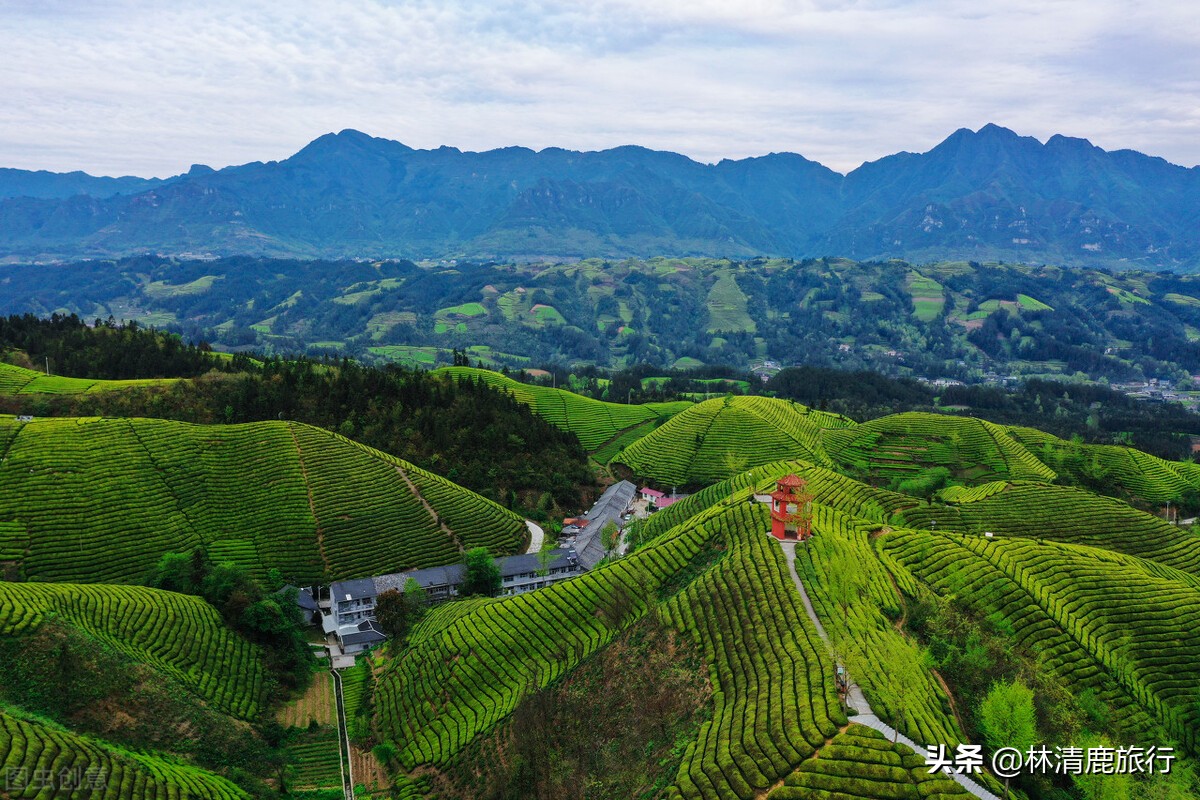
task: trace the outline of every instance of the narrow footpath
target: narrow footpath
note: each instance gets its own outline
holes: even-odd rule
[[[883,721],[872,711],[860,687],[847,672],[848,688],[847,703],[859,713],[850,720],[883,733],[890,740],[896,740],[911,748],[919,756],[928,761],[929,753],[925,747],[914,742]],[[793,581],[800,595],[806,611],[822,640],[828,644],[828,637],[822,624],[817,615],[796,568],[796,542],[780,542]],[[950,777],[972,794],[984,800],[999,800],[998,796],[990,792],[968,776],[955,773],[948,773]]]
[[[342,773],[343,790],[345,800],[354,800],[354,788],[351,753],[344,702],[342,680],[339,672],[335,669],[330,669],[334,679],[339,735],[339,756]]]

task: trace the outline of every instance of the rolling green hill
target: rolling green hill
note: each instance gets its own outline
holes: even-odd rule
[[[998,536],[1017,537],[1093,546],[1148,559],[1200,576],[1200,535],[1174,526],[1159,518],[1135,509],[1118,500],[1095,495],[1082,489],[1018,481],[996,493],[996,484],[987,484],[989,495],[975,498],[957,495],[960,499],[951,504],[925,504],[902,510],[898,519],[907,527],[926,529],[953,530],[976,535],[989,531]]]
[[[260,731],[280,684],[272,663],[276,653],[232,630],[215,607],[199,597],[151,588],[129,586],[0,582],[0,761],[5,768],[7,797],[80,797],[147,798],[151,797],[240,798],[258,796],[264,778],[271,778],[271,747]],[[12,782],[23,767],[29,788],[24,793]],[[45,791],[51,781],[60,792]],[[88,772],[95,783],[83,783]]]
[[[196,597],[142,587],[63,584],[24,584],[0,582],[0,636],[17,636],[34,631],[48,618],[75,626],[125,654],[180,682],[217,710],[248,720],[257,715],[265,691],[261,649],[231,632],[211,605]]]
[[[851,420],[786,401],[759,397],[729,397],[705,401],[683,411],[648,435],[628,446],[615,460],[627,466],[636,474],[653,480],[661,485],[702,485],[725,479],[758,465],[778,460],[799,459],[820,464],[830,464],[821,441],[822,430],[853,425]]]
[[[822,439],[830,458],[844,471],[874,479],[897,480],[914,477],[932,467],[945,467],[953,479],[969,484],[982,483],[1000,479],[1053,481],[1056,475],[1002,428],[982,420],[972,418],[912,412],[868,421],[855,426],[826,432]]]
[[[11,779],[24,773],[28,789],[13,785],[11,797],[46,798],[100,796],[117,800],[140,800],[144,798],[186,798],[194,800],[248,800],[251,796],[224,778],[164,757],[126,750],[94,738],[73,733],[55,724],[0,707],[0,760]],[[51,786],[65,787],[56,791]]]
[[[1064,440],[1035,429],[1024,427],[1010,427],[1008,432],[1051,469],[1090,489],[1153,504],[1181,501],[1195,496],[1200,489],[1200,466],[1190,462],[1173,462],[1124,446],[1092,444]]]
[[[295,423],[269,422],[227,426],[202,426],[156,420],[80,418],[40,419],[24,424],[0,417],[0,558],[7,573],[27,580],[102,583],[141,583],[164,552],[187,552],[202,545],[214,562],[231,561],[260,575],[273,567],[294,583],[357,577],[456,562],[462,549],[484,544],[497,554],[513,552],[527,533],[520,517],[425,470],[319,429]]]
[[[1014,634],[1040,652],[1076,693],[1091,688],[1107,699],[1119,721],[1136,726],[1143,711],[1195,753],[1200,726],[1200,710],[1195,703],[1200,625],[1200,578],[1141,559],[1086,546],[1012,538],[989,540],[982,537],[897,531],[883,538],[883,547],[915,575],[941,592],[954,592],[967,603],[1000,615]]]
[[[152,386],[169,386],[179,380],[171,378],[162,378],[119,380],[107,380],[67,377],[51,375],[7,364],[0,363],[0,395],[21,395],[42,394],[71,395],[92,392],[117,391],[133,388]]]
[[[470,743],[531,701],[532,692],[568,673],[592,653],[608,648],[620,630],[640,619],[654,617],[693,640],[703,654],[713,692],[710,720],[702,723],[681,753],[668,798],[752,798],[761,796],[834,740],[845,720],[834,693],[832,656],[804,611],[781,551],[766,534],[769,524],[766,506],[753,500],[751,491],[800,466],[828,502],[880,516],[913,501],[904,497],[858,484],[824,469],[793,462],[762,467],[653,516],[651,540],[629,556],[571,581],[529,595],[467,604],[457,613],[440,612],[430,619],[378,680],[379,730],[397,746],[403,771],[420,773],[428,765],[444,770],[477,756]],[[918,654],[884,615],[901,603],[884,564],[875,558],[871,532],[881,525],[819,504],[818,528],[867,569],[863,594],[843,622],[861,638],[864,660],[893,663],[901,658],[920,671]],[[922,740],[956,742],[963,739],[935,680],[927,674],[918,685],[901,690],[881,673],[862,678],[873,707]],[[820,573],[830,566],[816,553],[801,569],[814,572],[810,590],[823,610],[832,611],[834,601],[822,596]]]
[[[946,467],[947,479],[971,484],[1001,479],[1054,481],[1056,474],[1002,428],[975,418],[908,412],[857,424],[845,417],[813,410],[793,402],[757,397],[731,397],[699,403],[632,444],[615,459],[638,475],[665,485],[702,485],[726,479],[756,465],[789,459],[804,460],[875,481],[898,483],[923,474],[931,467]]]
[[[598,462],[612,459],[645,479],[698,487],[695,493],[633,526],[619,556],[572,580],[516,596],[467,599],[432,608],[409,636],[345,678],[352,731],[376,750],[400,796],[416,800],[564,795],[533,790],[552,778],[594,795],[696,800],[824,798],[896,800],[963,796],[957,783],[925,772],[914,755],[853,722],[838,693],[837,666],[847,667],[874,714],[921,744],[982,742],[981,693],[997,682],[1022,681],[1035,689],[1038,732],[1045,742],[1070,745],[1100,739],[1179,748],[1180,764],[1195,767],[1200,749],[1200,535],[1133,507],[1191,498],[1200,486],[1200,468],[1121,447],[1087,445],[966,417],[910,413],[861,422],[771,397],[730,397],[692,403],[627,406],[519,383],[494,372],[452,367],[441,374],[500,387],[558,428],[576,434]],[[121,781],[111,797],[259,797],[277,773],[298,788],[336,785],[336,741],[328,721],[270,746],[263,718],[275,689],[269,649],[250,644],[224,625],[218,612],[198,598],[140,587],[162,555],[204,547],[211,559],[305,583],[455,562],[463,549],[483,544],[497,554],[515,551],[527,535],[521,518],[443,478],[324,429],[282,420],[236,425],[200,425],[141,418],[40,418],[26,423],[0,416],[0,576],[0,728],[0,757],[5,766],[102,765]],[[57,715],[16,695],[60,681],[78,662],[88,675],[125,670],[133,677],[107,700],[171,691],[194,705],[195,714],[161,735],[187,738],[218,714],[243,735],[212,757],[213,734],[192,749],[130,744],[132,723],[114,735]],[[783,549],[768,535],[771,515],[759,497],[789,472],[802,476],[813,499],[813,540]],[[689,689],[678,708],[649,691],[632,703],[609,702],[640,660],[653,665],[652,684]],[[280,760],[254,772],[228,755],[248,742]],[[538,726],[586,705],[608,725]],[[620,780],[604,784],[613,761],[615,729],[623,739]],[[1028,797],[1059,796],[1043,785],[1018,781]],[[159,705],[157,697],[135,705],[140,724]],[[464,320],[479,317],[462,304],[447,307]],[[37,639],[19,666],[14,652]]]
[[[979,662],[980,681],[1011,679],[1014,659],[1045,660],[1045,678],[1098,710],[1084,722],[1095,734],[1179,745],[1195,754],[1195,610],[1200,607],[1197,537],[1111,498],[1048,483],[1020,445],[971,420],[958,433],[964,440],[936,456],[947,465],[956,454],[993,475],[1031,470],[1043,480],[995,481],[945,489],[931,502],[868,485],[803,459],[765,464],[708,487],[639,523],[632,554],[566,584],[517,598],[476,601],[431,616],[380,678],[379,728],[398,750],[401,773],[421,775],[427,770],[499,769],[472,744],[497,729],[519,738],[525,706],[594,653],[606,651],[635,620],[656,619],[689,636],[703,654],[712,690],[711,715],[678,750],[678,767],[666,797],[680,799],[835,796],[848,798],[962,796],[958,785],[925,772],[913,757],[860,729],[838,733],[845,722],[833,691],[832,658],[848,664],[874,712],[920,743],[980,741],[975,697],[963,686],[975,673],[953,671],[962,652],[927,642],[923,606],[943,604],[988,622],[1010,649],[1005,662]],[[811,626],[778,546],[768,537],[767,507],[753,499],[789,471],[804,476],[814,497],[814,540],[796,549],[795,568],[828,635],[828,645]],[[966,438],[987,433],[990,447]],[[910,429],[891,422],[884,432]]]
[[[782,475],[793,473],[807,480],[807,489],[817,502],[830,508],[861,519],[882,524],[904,509],[918,505],[919,501],[910,496],[861,483],[831,470],[803,461],[780,461],[763,465],[707,487],[677,502],[639,522],[639,536],[644,542],[653,539],[724,499],[748,489],[757,494],[769,493],[775,489],[775,480]]]
[[[471,739],[510,713],[531,690],[552,681],[611,640],[621,628],[648,614],[655,614],[696,641],[705,653],[711,683],[719,689],[711,723],[702,725],[698,739],[683,756],[675,784],[685,797],[754,797],[755,788],[764,789],[836,732],[840,714],[831,686],[821,678],[831,667],[814,630],[797,603],[778,554],[761,533],[766,510],[743,496],[735,505],[714,507],[629,557],[543,591],[473,606],[460,616],[449,618],[436,636],[427,630],[379,679],[380,731],[397,745],[405,769],[451,763]],[[702,552],[715,544],[727,553],[700,577],[678,586]],[[727,761],[732,751],[737,767]]]
[[[525,384],[496,372],[466,367],[450,367],[437,370],[458,380],[480,380],[509,392],[520,402],[526,404],[537,414],[561,429],[575,433],[586,450],[595,452],[625,440],[625,433],[640,434],[647,423],[657,424],[690,407],[691,403],[684,401],[630,405],[593,400],[566,390]]]

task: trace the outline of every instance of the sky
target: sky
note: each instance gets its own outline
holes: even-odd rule
[[[320,2],[241,0],[198,3],[73,0],[0,0],[0,167],[167,177],[198,163],[219,166],[285,158],[321,134],[351,128],[423,149],[447,145],[473,151],[513,145],[593,150],[629,144],[679,152],[703,162],[793,151],[843,172],[896,151],[926,151],[958,128],[998,124],[1043,140],[1056,133],[1085,138],[1108,150],[1131,148],[1189,167],[1200,163],[1200,10],[1194,0],[938,0],[597,0],[591,3],[490,0]]]

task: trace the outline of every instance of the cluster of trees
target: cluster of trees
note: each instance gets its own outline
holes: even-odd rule
[[[375,610],[376,620],[383,632],[391,638],[393,648],[401,647],[406,643],[408,635],[424,615],[428,602],[426,593],[416,580],[409,578],[404,585],[403,591],[389,590],[377,595]]]
[[[348,360],[320,361],[268,358],[244,364],[247,370],[236,375],[207,375],[169,387],[112,393],[0,400],[6,410],[22,413],[155,417],[202,423],[232,423],[280,419],[294,420],[329,429],[438,473],[505,506],[533,509],[544,494],[560,506],[575,507],[581,502],[580,491],[595,484],[578,438],[548,423],[507,394],[479,381],[455,381],[423,371],[394,366],[372,367]]]
[[[110,315],[106,320],[96,319],[89,323],[75,315],[53,314],[46,319],[29,313],[0,317],[0,354],[19,366],[42,369],[48,365],[53,374],[84,378],[127,379],[169,377],[194,377],[213,370],[231,372],[246,369],[250,362],[245,356],[223,357],[213,353],[206,343],[186,344],[177,336],[141,326],[135,321],[119,323]]]
[[[201,597],[220,612],[226,623],[252,641],[263,644],[267,667],[285,692],[307,686],[315,662],[305,636],[303,615],[296,601],[296,588],[285,588],[277,570],[269,570],[265,586],[242,567],[229,563],[213,563],[203,548],[197,547],[190,553],[168,553],[161,557],[147,583],[153,587]]]

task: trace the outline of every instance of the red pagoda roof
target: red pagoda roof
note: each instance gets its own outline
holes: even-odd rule
[[[795,474],[790,474],[777,480],[777,486],[782,487],[799,487],[805,485],[805,481]]]

